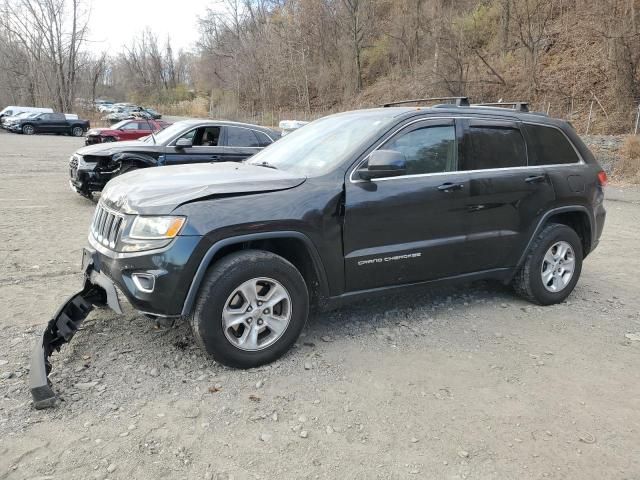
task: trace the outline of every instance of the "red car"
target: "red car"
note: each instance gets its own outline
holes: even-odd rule
[[[160,120],[144,119],[137,119],[132,119],[124,120],[115,124],[108,128],[94,128],[89,130],[86,135],[85,144],[88,145],[100,143],[112,142],[128,140],[135,140],[147,136],[152,132],[156,132],[165,128],[171,124]]]

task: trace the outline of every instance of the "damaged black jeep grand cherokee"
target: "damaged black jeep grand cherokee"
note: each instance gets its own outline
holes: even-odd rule
[[[44,364],[53,350],[69,340],[94,305],[107,305],[119,312],[122,297],[143,313],[189,320],[198,343],[218,362],[232,367],[251,368],[276,360],[294,344],[304,325],[311,305],[332,306],[348,299],[385,292],[397,288],[455,280],[499,279],[532,302],[545,305],[561,302],[571,293],[580,275],[583,259],[597,246],[605,219],[603,200],[604,172],[569,124],[543,115],[495,107],[442,105],[431,108],[396,107],[354,111],[322,118],[283,138],[245,162],[170,167],[137,171],[116,178],[107,185],[97,206],[84,256],[85,288],[64,304],[51,322],[35,352],[31,372],[35,405],[46,406],[53,398]]]

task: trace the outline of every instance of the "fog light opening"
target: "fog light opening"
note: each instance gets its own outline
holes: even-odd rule
[[[133,281],[137,289],[143,292],[148,293],[153,292],[155,285],[155,276],[151,274],[145,273],[133,273],[132,276]]]

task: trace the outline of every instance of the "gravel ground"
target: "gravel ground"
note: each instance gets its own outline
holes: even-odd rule
[[[185,324],[162,329],[131,310],[121,317],[103,309],[92,314],[74,340],[55,356],[52,380],[63,401],[54,410],[34,411],[26,383],[30,350],[49,317],[60,303],[80,286],[79,262],[94,204],[69,191],[66,181],[68,155],[83,142],[76,138],[49,136],[27,137],[0,132],[0,225],[4,240],[0,245],[0,440],[0,479],[285,479],[517,478],[640,479],[640,297],[638,288],[640,213],[637,190],[608,201],[608,219],[601,245],[585,263],[581,280],[567,303],[545,308],[530,305],[499,285],[484,283],[448,290],[434,290],[377,299],[313,317],[292,353],[268,367],[247,371],[230,370],[214,363],[198,350]]]
[[[613,167],[617,159],[617,153],[622,146],[626,137],[625,135],[589,135],[581,137],[585,143],[589,147],[596,157],[601,165],[608,175],[612,174]]]

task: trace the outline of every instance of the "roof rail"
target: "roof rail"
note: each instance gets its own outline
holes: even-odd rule
[[[474,106],[499,107],[508,107],[514,110],[521,112],[529,112],[529,103],[522,101],[517,101],[515,102],[503,102],[481,103],[475,103],[470,106]]]
[[[468,97],[464,96],[458,97],[435,97],[427,98],[413,99],[386,103],[379,106],[385,107],[389,107],[397,105],[402,105],[406,104],[422,102],[443,101],[449,101],[457,106],[461,106],[466,107],[470,105]]]

